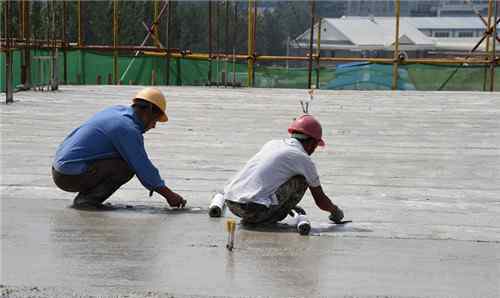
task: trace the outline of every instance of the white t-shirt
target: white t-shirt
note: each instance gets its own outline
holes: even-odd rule
[[[316,187],[320,185],[319,177],[315,165],[298,140],[291,138],[280,140],[272,140],[266,143],[257,154],[252,157],[246,164],[242,170],[238,172],[224,188],[224,198],[230,201],[242,203],[252,202],[267,206],[279,204],[278,203],[275,193],[278,188],[292,177],[296,175],[300,175],[304,176],[309,186]]]

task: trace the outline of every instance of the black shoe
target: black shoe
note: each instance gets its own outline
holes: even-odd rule
[[[298,206],[294,206],[296,207],[292,208],[288,214],[289,216],[294,217],[297,215],[306,215],[306,214],[305,210],[302,207]]]
[[[70,207],[78,210],[95,211],[104,211],[115,210],[116,208],[110,204],[108,203],[104,204],[98,203],[84,202],[82,203],[74,204]]]
[[[297,214],[302,215],[306,215],[306,214],[305,210],[301,207],[297,205],[298,206],[296,206],[293,208],[291,209],[294,210]]]

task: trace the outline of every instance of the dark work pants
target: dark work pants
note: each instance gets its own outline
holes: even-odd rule
[[[123,159],[107,159],[94,161],[89,167],[85,173],[78,175],[65,175],[52,168],[52,174],[55,184],[61,189],[65,191],[78,193],[73,202],[73,207],[98,207],[116,191],[120,187],[131,179],[134,175],[134,173]]]
[[[303,176],[294,176],[278,188],[275,194],[278,200],[278,205],[271,205],[269,208],[264,205],[255,203],[239,203],[230,201],[226,201],[226,203],[231,212],[242,218],[242,223],[253,224],[261,224],[274,223],[283,220],[300,201],[303,197],[308,187],[308,185]]]

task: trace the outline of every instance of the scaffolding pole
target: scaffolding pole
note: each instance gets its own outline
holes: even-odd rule
[[[161,35],[159,24],[161,23],[160,20],[159,16],[160,10],[160,0],[153,0],[153,32],[152,37],[158,47],[160,47],[164,48],[164,47],[161,43],[160,37]],[[157,75],[158,63],[155,59],[152,64],[153,64],[153,67],[151,75],[151,83],[152,85],[156,85],[159,83],[157,79],[158,73]]]
[[[77,31],[78,29],[77,36],[77,41],[78,47],[82,47],[83,46],[82,27],[81,22],[82,24],[81,15],[82,7],[81,0],[77,0]]]
[[[317,36],[317,40],[316,63],[316,89],[320,89],[320,59],[321,39],[321,24],[322,20],[319,16],[318,18],[318,25]]]
[[[31,33],[30,27],[29,16],[29,1],[24,0],[20,2],[21,6],[20,12],[21,18],[21,40],[26,44],[22,51],[21,83],[25,89],[29,89],[31,86],[31,55],[29,45],[29,41]]]
[[[114,83],[115,85],[120,84],[120,79],[118,59],[118,52],[116,48],[118,44],[118,25],[119,27],[118,20],[118,2],[117,0],[113,0],[113,26],[113,49],[114,47],[113,56],[113,75]]]
[[[166,66],[165,64],[166,70],[166,83],[167,87],[170,83],[170,41],[171,33],[170,35],[171,25],[171,0],[166,0],[167,10],[166,32],[166,47],[167,51],[166,56]]]
[[[215,1],[215,13],[216,11],[215,23],[216,35],[215,33],[216,43],[215,41],[216,47],[216,52],[219,53],[221,52],[221,48],[220,43],[221,42],[220,35],[220,25],[221,21],[220,16],[220,3],[219,1]],[[218,86],[220,83],[220,60],[218,56],[216,59],[216,75],[215,84]]]
[[[314,31],[315,11],[315,0],[310,0],[310,6],[311,22],[310,33],[309,46],[308,67],[308,84],[307,88],[311,90],[312,84],[312,74],[313,54],[313,45]]]
[[[238,2],[234,2],[234,12],[233,31],[233,38],[232,42],[233,50],[233,86],[232,84],[233,88],[236,84],[236,40],[237,32],[238,16],[238,12],[237,8]]]
[[[394,50],[393,59],[394,59],[393,64],[392,89],[393,90],[397,90],[398,88],[398,75],[399,53],[399,40],[400,18],[400,0],[396,0],[395,12],[396,16],[395,40],[394,46]]]
[[[5,56],[6,60],[5,65],[5,74],[6,82],[5,80],[6,96],[6,104],[13,103],[13,92],[12,71],[12,55],[11,48],[12,48],[11,41],[12,43],[11,36],[11,29],[12,27],[10,13],[10,4],[11,6],[10,0],[6,0],[2,3],[4,3],[4,23],[6,43]]]
[[[62,39],[63,59],[63,76],[64,84],[68,84],[67,75],[67,32],[68,16],[67,1],[63,1],[63,10]]]
[[[53,0],[49,2],[50,11],[51,29],[50,39],[51,37],[51,44],[52,62],[51,69],[50,90],[53,91],[58,90],[59,84],[58,60],[58,49],[56,43],[56,0]]]
[[[254,58],[255,54],[254,49],[254,31],[255,29],[254,24],[255,24],[254,20],[255,16],[254,14],[255,0],[248,0],[248,38],[247,55],[248,53],[247,62],[247,67],[248,77],[247,81],[248,87],[254,87]]]
[[[208,85],[211,85],[212,81],[212,30],[212,1],[208,1],[208,73],[207,75]]]
[[[488,29],[491,27],[491,23],[493,4],[493,0],[488,0],[488,12],[487,23],[486,25]],[[484,69],[483,89],[483,91],[486,91],[488,78],[488,70],[486,66]],[[488,61],[490,58],[490,41],[491,37],[489,35],[486,40],[486,49],[485,49],[487,56]],[[495,42],[494,39],[493,42]]]
[[[224,68],[222,72],[222,84],[227,87],[228,67],[227,69],[228,60],[227,58],[229,54],[229,5],[229,1],[225,0],[225,10],[224,27],[225,31],[224,33],[225,37],[224,44],[224,53],[227,57],[223,60],[224,62]]]
[[[493,34],[492,43],[492,53],[490,69],[490,92],[496,91],[495,90],[495,72],[497,59],[496,56],[496,44],[497,32],[496,27],[498,26],[494,25],[492,33]],[[497,23],[498,11],[498,5],[497,1],[494,1],[493,7],[495,24]]]

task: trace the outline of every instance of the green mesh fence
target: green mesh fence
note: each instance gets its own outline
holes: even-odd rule
[[[398,90],[422,90],[431,91],[438,90],[475,91],[489,90],[489,66],[459,65],[433,65],[412,64],[399,66]],[[346,90],[390,90],[392,82],[392,64],[347,63],[321,68],[317,79],[317,69],[313,70],[311,80],[314,86],[319,85],[319,89]],[[59,50],[56,68],[60,83],[89,85],[113,83],[113,54],[101,53],[85,50],[72,50],[65,53]],[[134,59],[133,55],[119,55],[118,61],[121,84],[150,85],[167,85],[167,59],[163,57],[140,55]],[[308,68],[271,66],[256,64],[254,86],[264,88],[308,88]],[[201,86],[207,84],[209,63],[205,61],[172,58],[168,69],[170,77],[168,85],[188,85]],[[53,61],[48,50],[31,50],[31,81],[34,86],[48,85],[50,81]],[[247,85],[247,63],[235,63],[213,60],[212,65],[212,82],[221,82],[224,76],[229,83],[234,80],[243,86]],[[21,51],[17,50],[13,52],[13,86],[21,85]],[[5,52],[0,57],[0,89],[5,93]],[[500,74],[495,76],[495,89],[500,91]],[[63,69],[66,64],[66,73]]]

